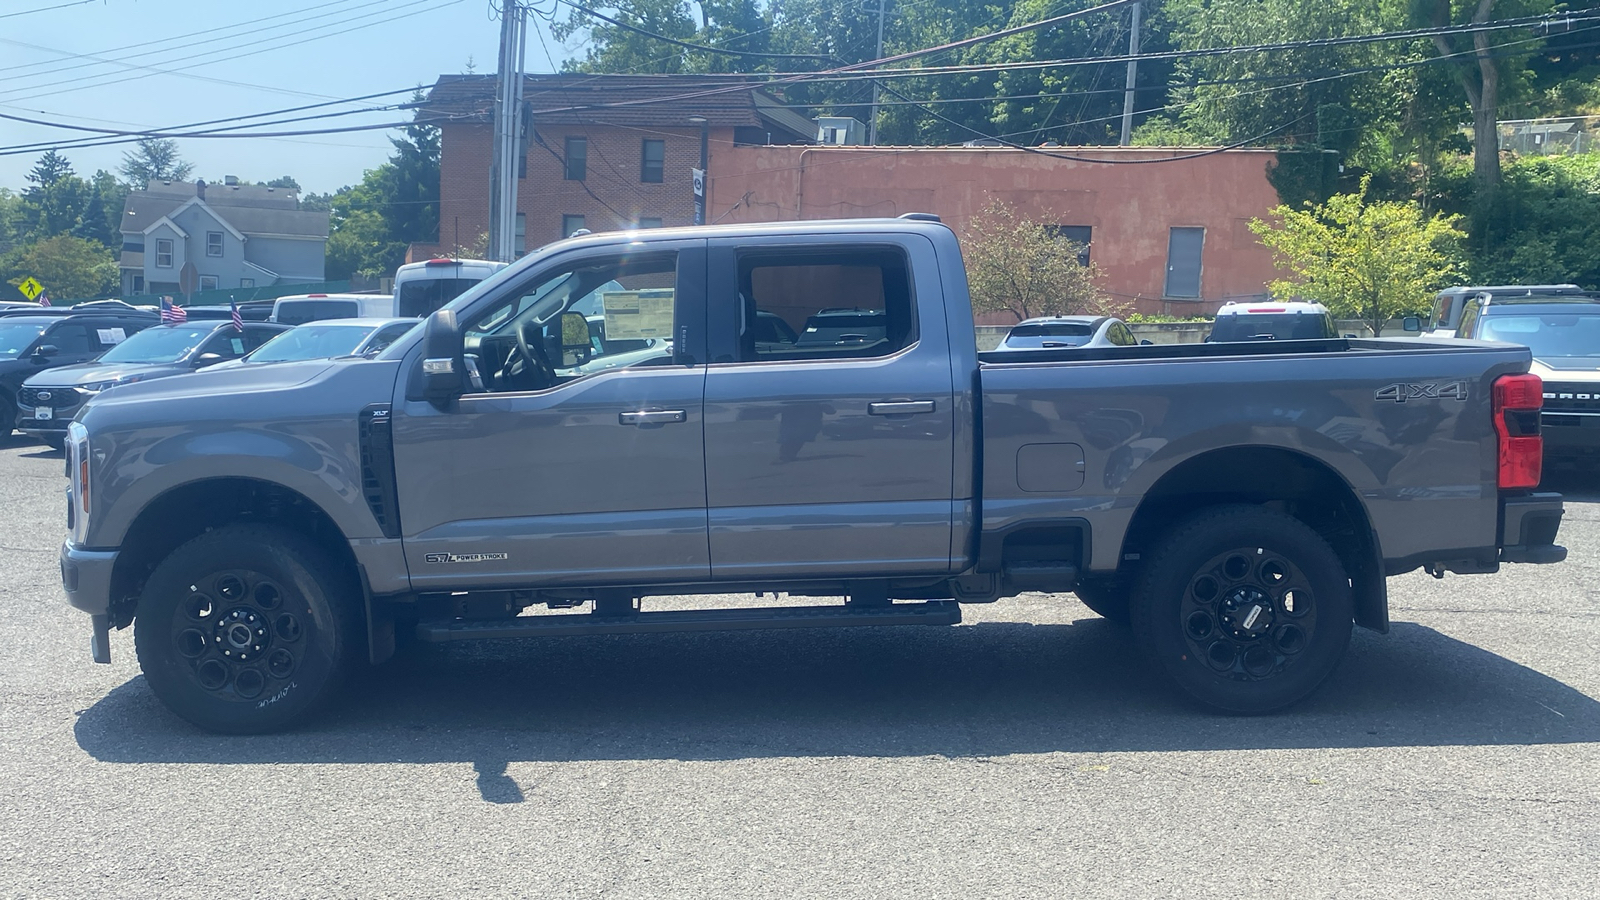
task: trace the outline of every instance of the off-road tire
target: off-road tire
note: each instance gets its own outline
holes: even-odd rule
[[[271,525],[235,524],[214,529],[181,545],[156,566],[142,592],[136,612],[135,643],[139,662],[152,691],[177,715],[208,731],[238,734],[277,731],[302,721],[316,711],[345,680],[365,645],[360,591],[356,579],[306,536]]]
[[[1312,693],[1338,664],[1349,644],[1354,608],[1348,576],[1337,554],[1322,537],[1298,519],[1257,506],[1229,505],[1209,508],[1179,521],[1145,554],[1130,606],[1132,630],[1139,647],[1185,695],[1213,710],[1234,714],[1265,714],[1288,707]]]

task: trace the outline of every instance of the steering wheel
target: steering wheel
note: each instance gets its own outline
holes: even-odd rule
[[[515,330],[519,350],[525,366],[532,370],[539,383],[532,389],[541,390],[556,385],[558,377],[540,341],[529,342],[526,332],[527,324],[518,324]]]

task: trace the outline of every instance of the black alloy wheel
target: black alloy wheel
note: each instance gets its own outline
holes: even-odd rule
[[[319,547],[297,533],[270,526],[230,524],[184,543],[156,567],[142,593],[136,615],[135,640],[140,664],[153,691],[175,713],[201,728],[222,733],[255,733],[281,729],[302,719],[320,705],[338,684],[360,640],[359,590]]]
[[[1275,711],[1299,701],[1316,689],[1338,663],[1348,645],[1353,619],[1353,604],[1347,575],[1336,553],[1320,535],[1295,518],[1256,506],[1228,505],[1203,511],[1175,525],[1147,558],[1132,603],[1132,625],[1142,649],[1161,666],[1181,691],[1208,707],[1228,713],[1255,714]]]

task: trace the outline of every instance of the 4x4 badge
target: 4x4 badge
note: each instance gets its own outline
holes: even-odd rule
[[[1398,383],[1389,385],[1378,390],[1375,394],[1375,400],[1403,403],[1413,400],[1425,399],[1466,401],[1469,395],[1469,386],[1465,380],[1443,384],[1431,383]]]

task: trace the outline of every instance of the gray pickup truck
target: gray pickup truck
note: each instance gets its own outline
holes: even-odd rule
[[[284,363],[125,386],[90,404],[69,429],[69,536],[60,557],[69,602],[92,615],[94,659],[109,661],[109,629],[129,626],[149,686],[177,714],[209,730],[250,733],[289,726],[328,697],[350,665],[389,658],[400,635],[435,641],[677,631],[958,623],[961,607],[1030,591],[1075,592],[1093,611],[1129,625],[1143,651],[1182,693],[1217,711],[1258,714],[1289,706],[1317,688],[1345,652],[1353,624],[1387,630],[1386,576],[1409,571],[1494,573],[1503,562],[1557,563],[1561,496],[1534,492],[1540,478],[1539,388],[1526,348],[1482,343],[1350,339],[978,353],[960,248],[948,227],[925,216],[588,235],[552,244],[482,282],[376,358]],[[825,599],[726,609],[644,609],[650,596],[741,592]],[[599,366],[610,353],[633,353],[625,365]]]

